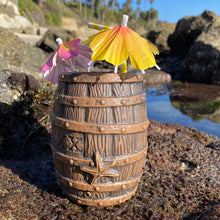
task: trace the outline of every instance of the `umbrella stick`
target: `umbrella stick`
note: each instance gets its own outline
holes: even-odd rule
[[[108,30],[113,28],[105,25],[102,25],[90,22],[89,21],[88,26],[89,28],[99,30]]]
[[[127,24],[129,16],[127,15],[123,15],[123,16],[121,24],[122,27],[127,27]]]
[[[56,41],[59,45],[63,44],[63,42],[61,38],[57,38]]]
[[[115,65],[114,68],[114,73],[117,73],[118,71],[118,65]]]
[[[145,72],[142,68],[142,70],[140,70],[142,74],[145,74]]]
[[[161,69],[156,63],[155,66],[158,70],[162,70]]]

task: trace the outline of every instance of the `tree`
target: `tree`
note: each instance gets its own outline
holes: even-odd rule
[[[145,2],[151,1],[150,2],[150,4],[153,4],[154,2],[154,0],[145,0]]]
[[[140,16],[143,20],[147,21],[154,20],[158,19],[158,11],[153,9],[152,7],[151,9],[145,12],[141,11],[143,12],[140,12]]]
[[[84,7],[84,17],[86,21],[87,18],[87,0],[85,0]]]
[[[80,0],[80,16],[82,13],[82,0]]]
[[[94,14],[95,4],[96,0],[90,0],[91,6],[91,11],[90,18],[94,16]]]
[[[137,5],[140,6],[141,2],[141,0],[137,0]]]
[[[95,1],[97,0],[91,0],[91,16],[89,17],[93,17],[94,15],[94,11]]]
[[[138,17],[141,10],[140,11],[141,0],[137,0],[137,2],[136,2],[138,6],[136,10],[137,17]]]
[[[114,12],[115,10],[115,6],[116,0],[112,0],[110,1],[111,7],[111,11]]]
[[[123,13],[129,15],[127,16],[131,16],[132,12],[133,9],[131,8],[132,0],[127,0],[127,2],[123,4],[122,11]]]
[[[148,2],[151,4],[155,3],[154,2],[154,0],[145,0],[145,3]],[[144,20],[150,20],[151,18],[150,19],[151,16],[149,12],[148,15],[149,17]],[[146,7],[146,6],[145,5],[145,7]],[[150,10],[151,10],[151,9],[150,8]],[[158,16],[158,15],[157,14],[157,16]]]
[[[144,2],[145,4],[148,2],[151,4],[155,3],[154,2],[154,0],[145,0]],[[146,9],[146,4],[145,6]]]
[[[100,0],[98,0],[98,21],[102,20],[101,19],[101,7],[102,1]]]
[[[102,24],[104,22],[106,13],[108,10],[108,0],[104,0],[102,10],[102,14],[101,12],[102,15],[102,19],[101,17]]]

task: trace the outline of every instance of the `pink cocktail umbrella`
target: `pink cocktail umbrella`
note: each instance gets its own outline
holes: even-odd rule
[[[80,45],[80,39],[73,40],[65,43],[63,43],[61,39],[57,37],[56,41],[59,45],[59,46],[54,52],[47,62],[43,67],[41,70],[45,79],[53,84],[54,84],[58,83],[58,79],[60,74],[72,71],[72,72],[76,71],[76,66],[77,66],[84,69],[88,71],[92,64],[91,59],[91,53],[92,53],[91,49],[86,47],[82,45]]]

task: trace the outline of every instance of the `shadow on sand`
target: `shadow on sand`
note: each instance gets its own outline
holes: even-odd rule
[[[37,111],[33,111],[32,104],[32,100],[31,96],[22,95],[21,100],[23,101],[15,102],[10,106],[0,103],[1,108],[0,115],[0,165],[9,168],[22,179],[36,186],[36,187],[46,191],[61,194],[61,192],[57,185],[55,172],[53,162],[52,153],[50,147],[51,135],[49,126],[44,125],[49,123],[49,117],[51,109],[51,106],[45,106]]]

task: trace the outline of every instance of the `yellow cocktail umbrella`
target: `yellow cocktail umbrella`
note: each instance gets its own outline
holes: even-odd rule
[[[144,74],[144,70],[154,66],[158,67],[155,60],[154,54],[160,54],[157,48],[128,27],[127,26],[128,16],[124,14],[121,25],[109,30],[103,30],[96,34],[90,37],[88,40],[91,41],[90,47],[92,51],[92,61],[101,60],[105,60],[110,63],[116,66],[115,72],[117,72],[117,66],[122,64],[130,57],[131,65],[135,68],[141,70]]]

